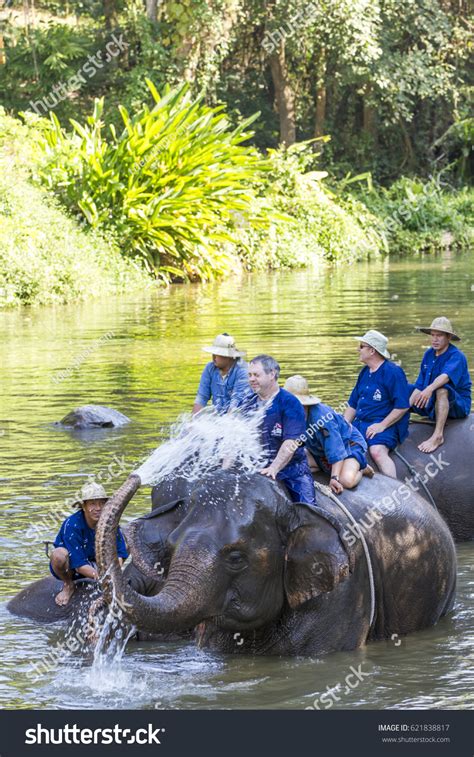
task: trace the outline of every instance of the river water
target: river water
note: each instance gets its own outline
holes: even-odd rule
[[[474,708],[474,543],[458,546],[459,580],[455,612],[433,628],[404,638],[371,644],[362,650],[311,659],[248,658],[219,655],[196,649],[191,643],[159,644],[130,643],[121,661],[109,667],[92,667],[90,659],[75,653],[35,681],[31,665],[49,655],[65,634],[62,628],[35,625],[8,615],[4,603],[19,589],[48,572],[41,540],[54,537],[65,509],[65,499],[73,495],[90,474],[104,473],[115,460],[114,472],[125,471],[108,487],[110,491],[164,438],[179,413],[190,408],[206,355],[199,350],[223,330],[233,334],[250,356],[266,351],[281,360],[283,378],[297,372],[308,377],[312,390],[334,405],[346,399],[360,367],[353,339],[373,326],[390,336],[390,348],[412,379],[429,338],[414,331],[415,324],[428,325],[438,313],[450,316],[463,337],[462,346],[473,366],[474,260],[445,251],[436,256],[407,261],[395,259],[358,264],[335,270],[310,270],[246,276],[219,284],[176,286],[160,293],[65,306],[0,313],[1,344],[0,445],[0,706],[10,708],[307,708],[313,706],[351,708]],[[73,432],[52,425],[74,407],[89,403],[109,405],[127,414],[134,422],[120,430]],[[149,509],[149,489],[139,492],[127,510],[125,520]],[[38,538],[30,526],[46,522],[46,530]],[[335,691],[333,699],[319,700],[328,688]]]

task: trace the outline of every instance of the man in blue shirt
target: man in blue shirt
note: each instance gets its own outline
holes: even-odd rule
[[[258,355],[249,364],[249,384],[255,394],[243,405],[247,409],[265,408],[261,428],[262,444],[268,455],[266,467],[260,473],[285,484],[292,501],[315,504],[314,483],[301,440],[304,436],[306,427],[304,410],[302,405],[297,398],[277,385],[281,366],[269,355]]]
[[[210,347],[203,347],[204,351],[212,354],[212,361],[207,364],[202,373],[198,390],[193,409],[193,414],[198,412],[207,405],[210,400],[218,412],[224,413],[233,408],[237,407],[244,398],[249,395],[248,370],[246,363],[241,358],[245,356],[245,352],[239,351],[236,346],[234,338],[225,333],[217,336]]]
[[[357,429],[330,406],[322,403],[319,398],[310,394],[308,383],[304,377],[296,375],[287,379],[284,388],[296,396],[302,404],[305,412],[306,420],[305,445],[310,467],[318,469],[330,475],[330,488],[336,494],[342,493],[345,488],[352,489],[360,482],[362,475],[373,476],[374,472],[366,459],[367,444],[363,436]]]
[[[409,386],[403,369],[390,361],[390,354],[387,349],[388,339],[377,330],[370,330],[362,337],[355,337],[359,342],[360,361],[366,364],[360,373],[356,384],[350,396],[344,416],[347,421],[354,424],[366,439],[372,456],[381,472],[388,476],[396,478],[395,464],[388,454],[408,436],[409,411]]]
[[[422,360],[419,375],[414,385],[410,386],[411,394],[410,399],[411,411],[435,421],[435,428],[432,435],[417,447],[425,453],[433,453],[444,441],[443,433],[447,418],[464,418],[469,415],[471,408],[471,383],[466,356],[451,342],[461,339],[454,331],[450,321],[445,317],[439,317],[434,319],[430,327],[417,327],[418,331],[431,335],[431,347],[425,353]]]
[[[79,511],[65,519],[54,542],[54,549],[51,554],[50,563],[50,570],[53,576],[64,582],[64,586],[55,598],[56,603],[61,606],[67,605],[75,589],[74,582],[82,578],[98,579],[98,573],[95,564],[95,530],[103,507],[108,499],[105,490],[99,483],[89,482],[82,487],[81,498],[76,504],[80,507]],[[127,558],[128,554],[122,533],[119,527],[117,534],[117,551],[120,564]]]

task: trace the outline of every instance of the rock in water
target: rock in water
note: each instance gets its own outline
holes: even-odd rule
[[[86,405],[75,409],[64,417],[59,423],[62,425],[75,428],[88,428],[119,427],[131,422],[128,417],[114,409],[96,405]]]

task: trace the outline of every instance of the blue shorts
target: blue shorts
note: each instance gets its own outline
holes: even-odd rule
[[[73,568],[72,575],[72,580],[75,581],[82,579],[86,579],[87,577],[79,573],[74,569]],[[55,572],[52,567],[51,562],[49,564],[49,568],[52,575],[58,580],[62,581],[63,579],[58,576]],[[93,563],[89,563],[95,570],[97,566]]]
[[[454,419],[461,419],[467,417],[470,413],[470,406],[468,411],[466,408],[466,400],[460,396],[458,392],[449,383],[443,386],[448,392],[449,408],[448,417]],[[432,421],[436,420],[435,406],[436,400],[436,391],[433,395],[425,408],[410,407],[410,411],[424,417],[429,417]],[[409,385],[410,395],[417,387],[414,385]]]
[[[312,505],[316,505],[314,481],[308,463],[306,461],[299,463],[291,463],[278,473],[277,480],[283,483],[287,489],[292,502],[300,502]]]
[[[402,422],[406,417],[406,421],[400,429],[400,420],[398,423],[394,424],[381,433],[377,434],[372,439],[367,439],[366,434],[366,429],[376,421],[368,421],[354,420],[353,423],[362,434],[366,440],[367,444],[369,448],[376,445],[383,445],[392,450],[406,438],[408,431],[408,413],[402,418]],[[407,430],[403,429],[406,425]]]
[[[350,458],[354,458],[359,464],[360,470],[364,470],[368,465],[365,451],[359,444],[351,445],[350,454],[346,459]]]

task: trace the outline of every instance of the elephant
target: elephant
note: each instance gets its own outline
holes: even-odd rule
[[[409,487],[403,500],[392,497],[400,483],[381,475],[363,479],[356,490],[345,490],[338,500],[326,490],[317,492],[317,506],[291,503],[282,485],[257,473],[236,473],[232,470],[216,470],[193,482],[177,478],[153,490],[153,511],[132,523],[128,542],[136,569],[143,577],[143,585],[137,593],[120,569],[116,553],[115,534],[122,512],[142,483],[138,475],[132,474],[106,504],[96,531],[96,552],[107,603],[118,603],[128,620],[145,633],[171,633],[193,628],[199,646],[226,653],[293,655],[319,655],[358,648],[369,641],[407,634],[433,625],[454,607],[456,580],[456,553],[451,533],[438,512]]]
[[[66,415],[58,424],[64,426],[78,429],[97,428],[105,428],[120,427],[130,422],[129,418],[117,410],[97,405],[86,405],[75,409]]]
[[[406,481],[429,501],[433,500],[436,506],[447,523],[455,540],[460,542],[474,539],[474,487],[471,481],[468,461],[474,459],[474,413],[462,420],[448,420],[444,433],[445,442],[431,456],[418,450],[418,444],[430,435],[426,422],[411,422],[408,437],[392,454],[396,467],[397,478]]]

